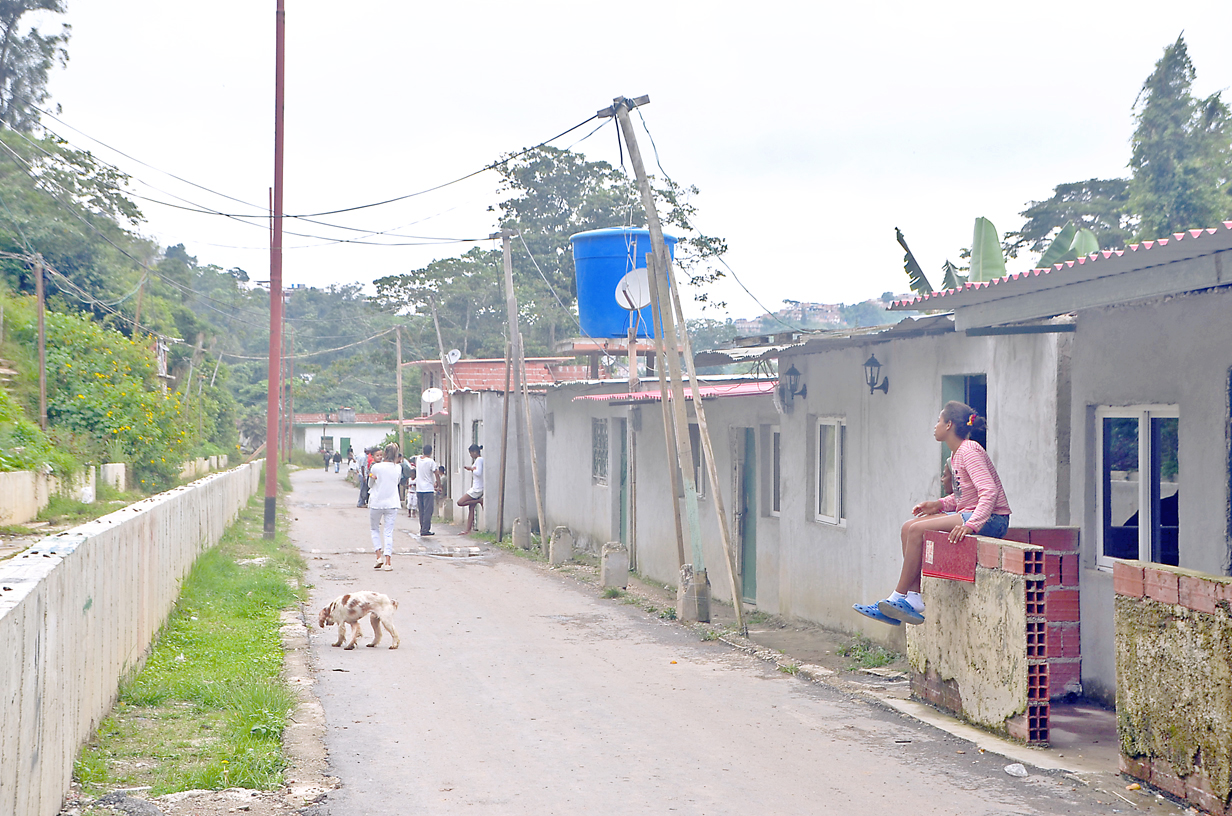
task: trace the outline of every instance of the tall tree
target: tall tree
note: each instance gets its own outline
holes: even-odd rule
[[[12,129],[30,131],[39,123],[39,115],[36,107],[44,104],[48,97],[46,87],[49,71],[57,64],[64,65],[68,59],[66,45],[70,36],[71,27],[65,23],[55,34],[44,34],[35,26],[26,26],[27,15],[33,12],[46,11],[61,14],[65,12],[63,0],[0,0],[0,123]]]
[[[1094,233],[1101,249],[1120,248],[1130,241],[1137,226],[1138,218],[1131,213],[1129,201],[1129,181],[1125,179],[1093,179],[1056,185],[1051,197],[1042,201],[1033,201],[1019,214],[1027,220],[1019,230],[1005,233],[1003,246],[1008,256],[1014,258],[1024,249],[1036,253],[1042,253],[1055,240],[1065,226],[1070,223]]]
[[[1144,84],[1135,103],[1136,130],[1131,141],[1133,175],[1129,185],[1129,207],[1142,217],[1137,236],[1142,239],[1161,238],[1182,230],[1209,227],[1227,218],[1232,208],[1228,190],[1232,184],[1232,118],[1219,93],[1198,100],[1190,93],[1196,74],[1182,35],[1169,45]]]

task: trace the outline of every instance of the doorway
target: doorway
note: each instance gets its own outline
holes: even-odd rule
[[[740,547],[741,589],[743,600],[756,604],[756,526],[757,514],[756,491],[757,481],[755,428],[749,427],[743,429],[742,449],[740,459],[737,510],[737,522]]]

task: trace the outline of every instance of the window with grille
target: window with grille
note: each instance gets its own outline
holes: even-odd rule
[[[609,454],[609,444],[608,423],[607,419],[592,418],[592,479],[598,483],[606,484],[608,476]]]

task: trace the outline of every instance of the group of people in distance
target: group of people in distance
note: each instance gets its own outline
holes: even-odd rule
[[[433,536],[431,527],[437,493],[443,493],[442,475],[445,469],[432,458],[432,445],[423,445],[422,454],[406,459],[396,444],[391,443],[382,448],[369,449],[359,459],[359,500],[357,507],[369,509],[371,537],[377,558],[375,569],[392,570],[393,531],[395,519],[399,509],[405,506],[409,517],[419,516],[419,536]],[[457,504],[468,509],[468,519],[462,536],[474,530],[475,507],[482,503],[484,488],[484,471],[480,445],[470,445],[469,452],[472,464],[463,468],[472,474],[472,486]],[[413,501],[408,497],[413,485],[415,496]]]

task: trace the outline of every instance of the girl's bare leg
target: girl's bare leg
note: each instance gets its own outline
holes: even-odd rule
[[[951,531],[963,523],[961,515],[955,513],[924,516],[910,520],[902,526],[903,564],[896,591],[905,594],[910,591],[919,592],[921,587],[921,577],[923,546],[925,533],[931,531]]]

